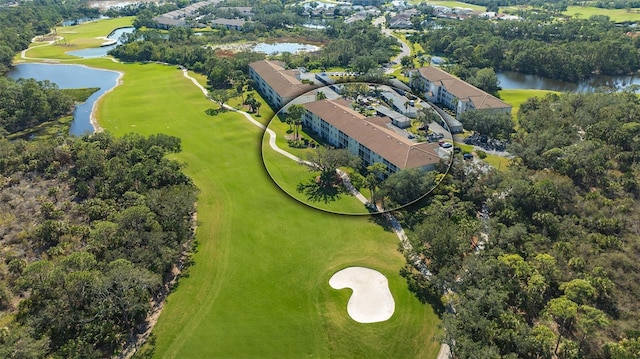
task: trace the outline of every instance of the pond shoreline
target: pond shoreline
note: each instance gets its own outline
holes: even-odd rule
[[[124,71],[113,70],[89,66],[85,64],[69,64],[33,62],[17,64],[6,76],[14,79],[21,78],[34,78],[38,81],[42,81],[47,80],[55,84],[60,88],[75,88],[98,87],[101,88],[84,102],[74,105],[73,116],[74,118],[69,130],[69,134],[80,136],[88,132],[93,133],[101,132],[104,130],[100,125],[96,116],[98,105],[105,95],[109,93],[123,83]],[[87,74],[78,74],[78,79],[69,81],[60,85],[60,79],[50,74],[53,73],[59,75],[63,72],[58,69],[51,68],[51,66],[60,66],[68,68],[81,68],[89,72],[96,72]],[[43,70],[34,70],[28,71],[24,74],[16,73],[22,66],[25,70],[33,66],[43,67]],[[75,82],[81,79],[84,76],[96,81],[92,85],[86,82],[79,82],[76,86]],[[47,73],[46,66],[52,73]],[[86,111],[90,103],[90,111]],[[115,78],[109,77],[117,74]],[[101,73],[103,76],[96,76]],[[70,76],[65,79],[69,80]]]
[[[103,97],[108,94],[114,90],[123,83],[123,78],[125,74],[123,71],[114,70],[105,70],[109,71],[115,72],[119,74],[116,80],[116,84],[107,90],[96,99],[93,103],[90,115],[89,121],[93,128],[93,133],[103,132],[104,128],[98,123],[98,119],[95,115],[97,111],[98,106]],[[85,64],[80,66],[86,66]],[[106,69],[102,69],[100,70],[104,70]]]

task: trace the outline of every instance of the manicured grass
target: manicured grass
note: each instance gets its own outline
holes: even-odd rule
[[[437,333],[438,318],[429,305],[422,304],[409,292],[405,280],[398,274],[405,261],[397,250],[398,238],[379,225],[369,216],[342,216],[315,210],[288,196],[275,185],[264,168],[261,154],[262,130],[251,124],[242,116],[231,111],[215,116],[205,115],[206,108],[217,108],[176,67],[157,64],[124,64],[105,59],[87,59],[82,64],[125,72],[123,83],[105,97],[98,106],[97,119],[106,130],[118,135],[133,131],[146,135],[160,132],[181,137],[183,152],[171,156],[185,165],[185,171],[200,189],[198,204],[197,252],[193,256],[194,262],[169,298],[153,332],[154,344],[146,345],[142,352],[161,358],[293,358],[308,357],[365,358],[414,357],[435,358],[440,345],[433,340]],[[389,321],[373,324],[359,324],[350,319],[346,311],[350,290],[331,290],[327,281],[338,270],[355,265],[373,268],[387,276],[397,310]],[[260,121],[268,122],[269,107],[262,105]]]
[[[282,155],[275,152],[269,145],[269,136],[265,134],[262,143],[262,153],[265,166],[269,174],[280,188],[293,197],[304,203],[316,208],[334,213],[353,214],[368,214],[369,212],[359,200],[345,193],[329,198],[325,197],[326,200],[311,198],[297,189],[299,184],[308,185],[320,172],[310,172],[309,169]],[[302,159],[306,159],[314,149],[310,147],[306,148],[294,148],[289,146],[286,137],[289,125],[281,119],[281,114],[273,117],[269,123],[268,128],[276,133],[276,146]],[[309,139],[316,139],[300,129],[298,136]],[[366,196],[370,195],[368,190],[362,189]]]
[[[87,48],[98,47],[106,40],[99,38],[108,36],[114,29],[124,27],[132,26],[134,17],[124,17],[118,18],[89,22],[74,26],[56,27],[56,35],[65,38],[51,46],[35,47],[43,44],[42,42],[30,44],[32,48],[26,52],[26,57],[78,61],[82,60],[75,56],[65,55],[66,52]],[[22,60],[18,54],[15,59],[18,61]],[[33,60],[24,60],[27,61],[35,61]]]
[[[469,4],[464,2],[456,1],[447,1],[431,0],[426,2],[430,5],[440,6],[444,6],[452,8],[456,7],[473,9],[475,11],[485,11],[487,7],[477,5]],[[410,0],[409,3],[416,4],[424,2],[423,0]]]
[[[395,69],[391,74],[397,78],[397,79],[406,83],[409,81],[408,77],[406,77],[403,73],[403,69],[401,65],[395,65],[394,68]]]
[[[571,17],[588,18],[594,15],[604,15],[609,17],[613,22],[623,22],[630,21],[628,22],[640,21],[640,9],[636,8],[628,9],[603,9],[595,7],[575,6],[568,6],[566,11],[562,14]]]
[[[263,132],[232,111],[215,117],[206,116],[203,111],[210,106],[198,90],[173,67],[150,65],[123,65],[127,72],[124,84],[105,99],[99,114],[101,125],[119,134],[132,130],[146,134],[163,132],[182,137],[184,152],[174,157],[187,163],[186,171],[201,189],[198,205],[198,252],[188,277],[181,280],[178,290],[171,295],[154,331],[157,341],[155,357],[299,357],[312,355],[322,357],[434,357],[439,346],[430,339],[435,333],[437,320],[430,307],[420,304],[408,291],[398,271],[404,260],[397,250],[397,238],[371,222],[368,217],[359,218],[327,214],[302,205],[282,192],[269,178],[262,165],[259,148]],[[347,291],[333,291],[326,282],[335,271],[350,265],[362,265],[379,270],[388,276],[397,305],[397,312],[389,322],[370,325],[356,324],[346,314]]]
[[[532,97],[543,97],[549,93],[558,93],[558,92],[546,90],[524,89],[512,89],[508,90],[500,90],[499,95],[501,99],[512,106],[512,116],[517,126],[517,114],[519,110],[520,105],[528,99]]]
[[[285,122],[281,120],[282,116],[278,115],[272,118],[267,127],[272,130],[276,133],[276,145],[281,148],[296,156],[300,158],[305,159],[315,150],[311,148],[293,148],[288,145],[288,141],[285,136],[290,135],[294,135],[294,133],[288,134],[287,131],[289,129],[289,125]],[[299,130],[299,136],[310,140],[314,140],[316,139],[302,130]],[[264,146],[269,147],[268,143],[263,143],[263,149],[265,148]],[[267,137],[268,135],[264,136]]]
[[[308,167],[301,165],[290,159],[272,150],[267,143],[268,139],[265,138],[263,144],[263,158],[266,169],[274,181],[280,188],[291,196],[303,203],[315,208],[334,213],[359,214],[368,214],[369,212],[359,200],[349,194],[343,193],[333,198],[329,198],[325,201],[321,199],[310,199],[308,195],[298,191],[298,184],[309,184],[320,172],[311,172]]]
[[[397,238],[372,222],[370,216],[356,217],[333,215],[309,208],[283,193],[267,175],[259,152],[263,132],[236,113],[228,112],[212,118],[203,112],[212,105],[175,67],[152,64],[118,64],[105,60],[94,60],[96,64],[125,71],[124,83],[110,94],[99,107],[98,120],[108,130],[120,135],[131,130],[145,134],[161,132],[182,137],[183,152],[173,157],[187,164],[185,169],[201,190],[198,203],[198,251],[194,257],[195,264],[169,299],[154,332],[156,340],[155,357],[177,358],[212,357],[255,358],[316,356],[325,357],[435,357],[439,344],[433,341],[438,320],[430,306],[422,304],[407,290],[405,281],[397,274],[405,259],[397,252]],[[338,270],[353,265],[371,267],[387,275],[396,304],[396,313],[388,322],[365,325],[352,321],[345,312],[350,291],[335,291],[328,286],[328,278]]]

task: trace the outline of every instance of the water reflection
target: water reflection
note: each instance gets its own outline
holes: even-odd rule
[[[113,71],[90,68],[82,65],[65,65],[43,64],[30,63],[32,64],[18,64],[8,73],[8,77],[15,79],[24,78],[33,78],[39,81],[48,80],[58,85],[59,88],[99,88],[99,90],[92,94],[84,103],[77,105],[74,111],[74,120],[71,125],[70,130],[70,134],[75,135],[81,135],[94,132],[94,129],[90,121],[92,109],[94,104],[98,98],[116,85],[119,73]]]
[[[497,73],[499,84],[502,89],[534,89],[549,90],[563,92],[593,92],[606,89],[611,90],[620,91],[631,85],[640,85],[640,75],[628,75],[616,76],[600,75],[575,83],[551,79],[535,75],[524,74],[516,72],[506,71]]]
[[[84,58],[91,58],[107,56],[108,51],[114,48],[121,43],[120,39],[124,33],[132,33],[135,29],[132,27],[123,28],[115,29],[111,34],[107,36],[107,39],[112,40],[118,40],[111,45],[94,48],[90,48],[79,50],[67,52],[68,55],[76,56]]]
[[[278,54],[286,52],[292,53],[305,52],[310,52],[317,51],[321,48],[314,45],[298,43],[257,43],[253,49],[253,51],[267,54],[272,55]]]

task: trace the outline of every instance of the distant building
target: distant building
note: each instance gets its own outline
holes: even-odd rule
[[[181,27],[186,26],[186,22],[185,17],[181,14],[175,14],[167,13],[156,17],[154,19],[157,24],[157,27],[161,29],[168,29],[174,27]]]
[[[439,145],[426,142],[416,143],[390,129],[387,125],[392,121],[386,117],[366,117],[352,109],[346,101],[327,99],[303,104],[306,110],[303,116],[303,125],[312,130],[330,144],[338,148],[348,149],[351,153],[360,157],[366,166],[375,163],[384,163],[389,174],[403,169],[418,168],[425,170],[431,170],[435,169],[440,160],[437,150]]]
[[[309,84],[303,84],[300,80],[300,74],[298,70],[288,70],[284,69],[284,63],[278,61],[262,60],[249,64],[249,72],[250,78],[255,82],[255,87],[266,101],[276,110],[280,109],[286,104],[295,98],[317,87]]]
[[[157,23],[157,27],[161,29],[168,29],[172,27],[187,26],[187,18],[195,16],[197,14],[197,10],[204,6],[213,4],[214,5],[222,1],[223,0],[210,0],[206,1],[203,1],[191,4],[187,7],[162,14],[153,18],[153,20]]]
[[[351,3],[355,6],[377,6],[381,5],[386,1],[382,0],[351,0]]]
[[[223,11],[228,11],[232,13],[236,13],[236,12],[241,16],[246,18],[250,18],[254,16],[253,9],[252,7],[219,7],[216,9]]]
[[[217,18],[213,20],[212,19],[211,26],[214,27],[223,27],[229,30],[231,30],[242,31],[246,22],[244,19],[233,19]]]
[[[501,100],[451,75],[445,71],[433,66],[423,67],[411,72],[410,77],[410,83],[411,87],[423,94],[429,101],[441,104],[455,111],[457,116],[470,109],[483,110],[490,110],[511,113],[512,106]]]
[[[411,21],[411,16],[407,14],[399,14],[389,19],[388,26],[389,28],[396,29],[408,29],[413,27],[413,23]]]

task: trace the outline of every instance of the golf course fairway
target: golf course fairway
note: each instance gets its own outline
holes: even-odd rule
[[[106,96],[98,108],[97,119],[106,130],[118,135],[133,131],[147,135],[160,132],[181,137],[184,151],[174,157],[185,164],[185,171],[200,188],[198,206],[197,253],[193,256],[194,264],[170,296],[153,332],[153,344],[146,345],[141,352],[160,358],[239,358],[416,357],[435,358],[440,345],[433,339],[437,331],[438,319],[430,306],[420,303],[408,290],[405,280],[398,274],[405,261],[398,251],[398,237],[373,222],[371,217],[354,217],[331,214],[309,208],[286,195],[273,182],[264,169],[260,155],[262,131],[238,114],[229,112],[214,116],[205,115],[205,109],[215,107],[176,67],[156,64],[111,64],[107,66],[125,72],[123,84]],[[350,318],[345,309],[351,290],[334,290],[328,284],[329,278],[338,271],[349,266],[361,266],[374,269],[386,275],[396,303],[396,312],[387,322],[361,325]]]
[[[171,157],[184,164],[184,170],[200,189],[197,214],[196,252],[192,256],[193,265],[185,271],[178,285],[170,295],[148,341],[138,352],[137,357],[182,358],[436,358],[440,345],[437,341],[439,319],[430,305],[421,303],[407,288],[406,282],[399,273],[406,260],[398,251],[398,237],[368,216],[345,216],[327,213],[307,207],[284,193],[267,174],[261,156],[262,130],[241,115],[230,111],[214,116],[204,113],[208,108],[218,108],[175,66],[156,64],[123,64],[107,58],[87,59],[72,58],[64,54],[65,48],[35,42],[21,62],[58,60],[122,72],[121,84],[101,99],[94,114],[102,128],[116,135],[135,132],[145,135],[164,133],[182,138],[182,152]],[[328,281],[337,271],[354,266],[370,268],[386,276],[395,304],[395,311],[387,321],[362,325],[350,318],[346,309],[352,290],[331,288]],[[77,47],[92,46],[96,36],[106,36],[112,29],[100,22],[63,29]],[[273,114],[265,104],[258,120],[266,125]],[[112,22],[113,27],[127,26],[131,18]],[[193,74],[202,85],[207,78]],[[86,28],[89,40],[81,36]]]

